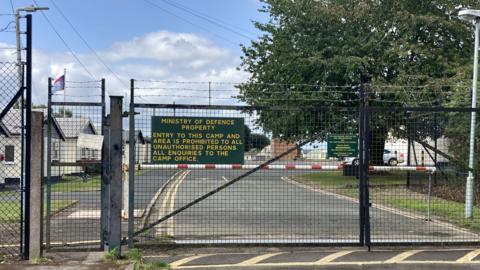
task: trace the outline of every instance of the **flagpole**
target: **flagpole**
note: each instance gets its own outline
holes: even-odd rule
[[[65,114],[66,108],[65,110],[66,94],[66,68],[64,68],[64,76],[63,81],[64,79],[63,86],[64,99],[63,114],[63,118],[65,118],[66,112]]]

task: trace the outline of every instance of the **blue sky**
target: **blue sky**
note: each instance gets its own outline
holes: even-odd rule
[[[95,78],[106,78],[109,85],[116,89],[123,88],[130,78],[161,80],[234,81],[244,80],[249,76],[236,71],[241,53],[238,43],[249,44],[249,38],[256,38],[259,33],[254,27],[252,21],[264,21],[268,18],[257,10],[263,5],[257,0],[76,0],[37,0],[38,5],[51,7],[45,13],[68,44]],[[43,88],[47,77],[58,75],[65,67],[68,71],[68,79],[87,80],[90,76],[73,57],[45,20],[40,13],[34,13],[34,88]],[[96,52],[118,76],[114,76],[96,57],[69,26],[53,3],[54,2]],[[169,4],[168,2],[188,8],[214,18],[216,23],[235,30],[231,32]],[[0,38],[1,46],[15,46],[14,33],[1,33]],[[9,0],[4,0],[0,8],[0,13],[13,13]],[[32,1],[12,0],[14,8],[30,5]],[[0,17],[0,28],[8,24],[9,17]],[[38,90],[37,100],[43,100],[45,96],[43,91]],[[163,92],[148,91],[159,94]],[[114,90],[120,92],[125,90]]]

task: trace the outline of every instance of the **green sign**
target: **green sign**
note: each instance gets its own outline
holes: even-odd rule
[[[152,116],[151,147],[151,159],[153,163],[160,164],[243,164],[244,160],[244,118],[215,118],[193,117],[176,117]]]
[[[327,154],[329,158],[342,157],[356,157],[358,154],[358,136],[350,134],[332,134],[327,137]]]

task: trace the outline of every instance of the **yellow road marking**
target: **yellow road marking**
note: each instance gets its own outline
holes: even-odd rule
[[[173,267],[178,267],[182,265],[197,259],[209,256],[214,254],[204,254],[200,255],[197,255],[185,258],[175,261],[171,263],[170,262],[170,267],[175,268]]]
[[[164,198],[163,199],[159,214],[160,216],[160,218],[166,215],[167,213],[167,204],[169,203],[171,194],[175,185],[188,171],[184,171],[179,175],[167,189],[167,192]],[[160,228],[162,227],[161,225]]]
[[[174,210],[176,196],[179,188],[181,184],[186,178],[190,171],[187,171],[176,184],[173,190],[173,192],[170,198],[170,209],[169,213],[172,213]],[[174,235],[173,227],[174,225],[174,217],[172,217],[168,220],[167,233],[168,234],[172,236]]]
[[[260,255],[244,261],[237,264],[235,265],[242,266],[252,266],[258,263],[259,262],[267,259],[280,254],[284,254],[284,252],[280,252],[276,253],[272,253]]]
[[[474,258],[480,255],[480,249],[476,249],[478,250],[474,250],[468,253],[464,256],[458,259],[456,262],[463,263],[467,263],[471,262]]]
[[[411,251],[406,251],[399,254],[385,261],[385,263],[398,263],[403,261],[409,257],[418,253],[422,252],[422,250],[409,250]]]
[[[301,262],[296,262],[288,263],[290,262],[274,263],[260,263],[253,265],[259,267],[292,267],[315,266],[331,266],[368,265],[387,265],[382,261],[359,261],[357,262],[333,262],[323,263]],[[202,268],[202,269],[209,268],[226,268],[237,267],[240,269],[243,267],[252,267],[235,264],[219,264],[217,265],[202,265],[180,266],[172,266],[172,269],[191,269]],[[453,261],[403,261],[398,264],[408,264],[429,265],[434,264],[455,265],[459,265],[464,264]],[[480,261],[473,261],[468,264],[476,265],[480,265]]]
[[[328,263],[332,262],[332,261],[341,257],[349,254],[354,252],[356,251],[341,251],[329,255],[315,262],[315,264],[319,264]]]

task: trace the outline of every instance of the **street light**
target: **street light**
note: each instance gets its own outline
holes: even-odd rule
[[[20,12],[26,12],[30,13],[35,12],[41,10],[49,10],[49,8],[47,7],[37,7],[33,5],[21,8],[17,8],[15,13],[16,31],[16,41],[17,57],[18,73],[19,87],[23,85],[22,74],[21,54],[20,37]]]
[[[475,25],[475,37],[474,60],[473,80],[472,95],[472,109],[476,109],[477,95],[478,71],[479,43],[480,37],[480,10],[475,10],[467,9],[459,11],[459,18],[466,21],[473,22]],[[469,146],[469,169],[466,186],[465,211],[465,218],[471,218],[473,210],[473,196],[474,178],[472,170],[474,166],[474,154],[475,136],[476,112],[473,110],[471,113],[470,148]]]

